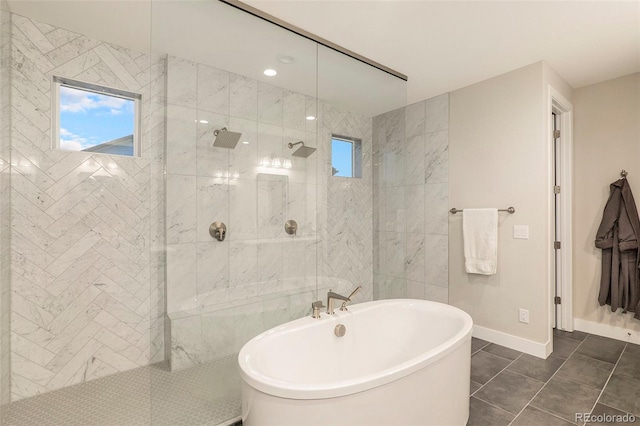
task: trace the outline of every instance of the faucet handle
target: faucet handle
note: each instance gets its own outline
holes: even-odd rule
[[[313,312],[312,314],[312,318],[317,319],[321,318],[320,313],[320,309],[325,308],[321,300],[319,300],[312,303],[312,308]]]

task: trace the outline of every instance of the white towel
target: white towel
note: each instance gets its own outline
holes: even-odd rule
[[[496,274],[497,266],[497,237],[498,215],[497,209],[463,209],[463,230],[465,265],[465,269],[467,273],[490,275]]]

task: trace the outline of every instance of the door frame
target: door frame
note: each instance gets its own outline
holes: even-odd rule
[[[550,193],[549,206],[550,251],[549,266],[550,324],[554,327],[557,323],[559,329],[570,332],[574,330],[572,302],[573,285],[572,276],[572,192],[573,182],[572,164],[573,142],[573,105],[553,87],[548,85],[547,134],[550,155],[549,170]],[[555,195],[553,185],[553,175],[555,171],[555,157],[552,112],[557,114],[560,125],[561,134],[560,141],[560,175],[558,180],[561,188],[560,207],[560,239],[561,243],[560,256],[561,268],[560,272],[559,295],[562,300],[559,310],[555,304],[556,288],[555,284],[556,276],[555,268],[556,254],[552,244],[555,239]]]

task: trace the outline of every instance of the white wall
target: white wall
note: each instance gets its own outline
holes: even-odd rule
[[[609,184],[618,179],[620,170],[625,169],[629,172],[628,179],[637,201],[640,200],[640,72],[631,75],[576,89],[573,100],[575,110],[574,131],[574,212],[573,217],[574,269],[574,315],[576,328],[627,340],[629,331],[631,341],[640,342],[640,321],[633,319],[633,314],[611,313],[609,306],[599,307],[597,300],[601,269],[601,251],[594,246],[595,234],[602,218],[602,212],[609,194]]]
[[[462,229],[462,215],[449,215],[449,273],[450,303],[470,313],[476,325],[484,329],[517,337],[499,343],[521,345],[517,347],[544,357],[548,353],[551,325],[549,320],[550,296],[548,287],[549,245],[549,206],[550,202],[549,151],[548,140],[545,136],[547,127],[546,83],[558,84],[563,92],[569,92],[568,86],[559,84],[561,79],[542,61],[453,92],[450,96],[449,185],[450,207],[462,208],[501,207],[515,206],[516,214],[499,213],[498,267],[496,276],[468,275],[464,270]],[[513,225],[528,225],[530,238],[526,240],[513,240]],[[527,325],[518,321],[518,308],[529,309],[530,321]]]

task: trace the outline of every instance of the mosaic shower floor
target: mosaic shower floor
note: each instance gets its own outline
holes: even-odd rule
[[[176,372],[170,372],[167,364],[163,363],[131,370],[12,403],[6,409],[3,424],[14,426],[89,426],[146,426],[150,424],[164,426],[226,425],[241,415],[240,379],[237,369],[237,357],[233,355],[219,360]]]

